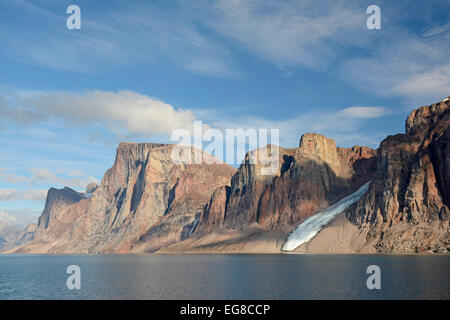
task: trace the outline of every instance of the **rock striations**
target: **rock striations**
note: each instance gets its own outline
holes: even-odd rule
[[[410,253],[431,252],[450,252],[449,222],[450,214],[449,208],[450,184],[450,103],[448,99],[438,103],[417,109],[410,114],[406,121],[406,133],[388,137],[380,144],[376,175],[366,195],[346,212],[347,218],[355,225],[362,229],[367,230],[367,242],[374,242],[376,251],[389,253],[398,252]]]
[[[222,227],[232,229],[241,229],[253,223],[257,223],[262,226],[270,229],[289,227],[302,221],[319,210],[327,207],[341,198],[356,190],[363,184],[372,178],[375,171],[376,151],[369,148],[356,146],[350,149],[338,148],[333,140],[317,134],[304,134],[301,139],[299,149],[289,149],[279,148],[280,166],[278,172],[272,176],[260,175],[260,163],[250,164],[248,155],[236,174],[232,178],[230,187],[222,187],[215,192],[211,200],[205,208],[204,213],[194,234],[203,234]]]
[[[144,143],[121,143],[118,148],[114,166],[106,172],[100,185],[96,188],[90,186],[88,191],[96,190],[89,197],[68,188],[60,190],[51,189],[48,194],[45,208],[40,218],[36,238],[32,242],[16,249],[17,252],[68,253],[74,252],[89,253],[100,253],[111,252],[115,253],[155,251],[172,243],[177,242],[188,236],[192,227],[202,212],[204,204],[209,200],[214,189],[227,184],[236,170],[227,164],[197,165],[175,164],[171,159],[172,145]]]
[[[406,133],[387,137],[376,150],[366,147],[339,148],[332,139],[311,132],[302,136],[298,148],[287,149],[272,145],[248,153],[238,170],[222,163],[193,165],[178,164],[171,160],[173,145],[147,143],[120,143],[114,164],[105,174],[100,185],[89,185],[85,193],[77,192],[69,188],[49,190],[45,207],[37,225],[31,226],[19,236],[17,247],[7,252],[36,253],[76,253],[179,252],[279,252],[288,234],[306,219],[336,203],[370,181],[367,192],[313,238],[296,249],[300,252],[375,252],[392,253],[449,252],[450,154],[450,99],[412,111],[406,122]],[[279,163],[278,170],[269,175],[262,174],[265,164],[259,157],[262,153],[278,155]],[[213,157],[197,150],[204,157]]]

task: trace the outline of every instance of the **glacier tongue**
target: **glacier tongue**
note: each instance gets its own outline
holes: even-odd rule
[[[344,198],[326,209],[315,214],[307,219],[296,228],[288,237],[282,247],[281,251],[291,251],[316,236],[319,231],[335,217],[351,205],[357,201],[367,192],[370,181],[361,187],[355,192]]]

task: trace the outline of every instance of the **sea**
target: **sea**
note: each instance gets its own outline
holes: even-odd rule
[[[150,254],[146,255],[0,255],[0,300],[19,299],[71,300],[76,299],[196,299],[241,299],[263,300],[270,299],[290,300],[309,299],[443,299],[448,300],[450,296],[450,255],[334,255],[288,254],[253,255],[245,254],[179,254],[175,255]]]

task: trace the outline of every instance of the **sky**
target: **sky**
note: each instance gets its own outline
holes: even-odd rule
[[[404,132],[405,117],[415,108],[440,101],[450,94],[450,0],[417,1],[351,1],[308,1],[238,1],[232,0],[152,1],[0,0],[0,220],[23,227],[30,222],[36,222],[44,206],[47,189],[67,186],[82,192],[88,183],[101,181],[105,171],[113,164],[117,145],[121,141],[175,143],[169,138],[176,128],[191,128],[194,120],[223,131],[230,128],[276,128],[280,130],[280,146],[297,147],[302,133],[317,132],[335,140],[338,146],[367,145],[374,148],[388,135]],[[66,8],[72,4],[80,7],[81,29],[68,29]],[[381,29],[367,29],[366,21],[371,14],[365,10],[375,3],[381,10]]]

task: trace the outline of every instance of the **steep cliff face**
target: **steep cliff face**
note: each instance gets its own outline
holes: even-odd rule
[[[387,137],[380,145],[376,174],[366,195],[346,212],[348,219],[361,229],[368,231],[366,241],[375,243],[375,247],[378,252],[450,252],[449,223],[450,143],[450,103],[447,99],[438,103],[420,108],[412,112],[406,121],[406,133]]]
[[[38,220],[38,231],[43,232],[50,227],[58,225],[62,214],[67,208],[73,204],[78,202],[85,198],[84,194],[77,192],[70,188],[66,187],[62,189],[52,188],[48,191],[45,204],[44,209],[41,215]]]
[[[250,152],[238,170],[224,164],[183,165],[172,161],[173,145],[142,143],[123,143],[119,145],[114,165],[106,172],[100,185],[90,185],[84,194],[68,188],[49,190],[46,204],[37,226],[32,227],[20,237],[25,242],[32,241],[17,248],[13,252],[72,253],[136,252],[166,251],[171,252],[199,251],[204,252],[279,252],[288,234],[304,220],[354,192],[367,182],[371,181],[366,193],[309,241],[295,249],[301,252],[382,252],[387,253],[450,252],[449,224],[450,144],[450,99],[413,111],[406,121],[406,133],[387,137],[376,151],[367,147],[338,148],[334,141],[321,135],[309,133],[302,136],[299,148],[287,149],[272,145]],[[261,160],[261,154],[278,156],[279,164],[276,171],[267,176],[267,163]],[[200,151],[202,157],[212,157]]]
[[[85,195],[67,190],[50,190],[45,209],[39,221],[39,231],[34,241],[20,248],[19,252],[87,252],[91,253],[110,252],[134,252],[153,251],[186,237],[196,222],[213,191],[220,186],[228,184],[236,169],[224,164],[200,165],[175,164],[171,157],[173,145],[145,143],[121,143],[118,148],[114,165],[105,174],[100,186],[90,186]]]
[[[232,179],[230,188],[221,188],[214,193],[213,197],[205,209],[194,234],[199,236],[220,228],[233,229],[242,229],[254,223],[268,229],[285,228],[291,228],[319,210],[327,207],[339,199],[349,194],[371,179],[375,171],[376,151],[367,147],[338,148],[334,141],[318,134],[304,134],[301,139],[299,148],[293,149],[286,149],[275,146],[268,146],[268,148],[278,148],[280,165],[278,172],[270,176],[261,175],[262,163],[250,164],[252,153],[247,154],[246,159]],[[257,154],[262,151],[266,153],[267,149],[253,151]]]

